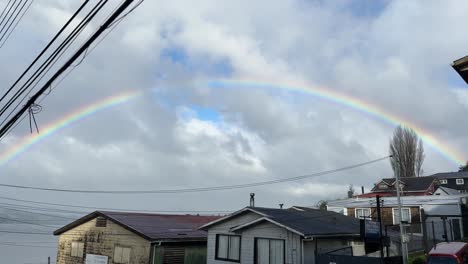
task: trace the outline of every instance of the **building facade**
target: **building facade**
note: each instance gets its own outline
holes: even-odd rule
[[[59,236],[57,259],[57,264],[76,264],[93,263],[91,259],[97,263],[118,264],[164,264],[168,263],[175,264],[206,264],[206,232],[197,228],[202,225],[219,218],[214,216],[174,215],[150,214],[111,212],[105,212],[97,211],[81,218],[57,230],[53,233]]]
[[[203,226],[202,229],[208,231],[207,264],[223,264],[235,262],[246,264],[265,263],[285,264],[286,263],[311,264],[315,263],[316,255],[354,245],[353,241],[360,241],[359,228],[359,221],[353,218],[315,209],[296,207],[285,209],[278,209],[254,207],[247,207],[226,217]],[[355,255],[363,254],[362,245],[355,245]]]

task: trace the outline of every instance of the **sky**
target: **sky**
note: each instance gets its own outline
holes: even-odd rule
[[[138,190],[192,188],[266,181],[334,169],[387,156],[388,144],[396,124],[361,110],[291,87],[321,88],[332,94],[342,94],[362,101],[413,125],[436,138],[440,144],[435,148],[425,141],[426,158],[423,167],[425,175],[456,170],[460,164],[440,153],[440,147],[458,154],[458,159],[468,160],[467,116],[468,106],[468,88],[449,63],[468,54],[468,36],[463,33],[467,1],[304,1],[300,0],[270,1],[218,1],[212,0],[174,1],[145,1],[107,36],[41,104],[43,111],[35,116],[40,130],[78,110],[119,94],[133,92],[140,95],[120,104],[97,111],[51,133],[0,166],[0,183],[55,188],[98,190]],[[236,210],[248,205],[250,192],[256,193],[256,205],[270,207],[300,205],[313,207],[318,201],[344,198],[350,183],[358,190],[362,185],[368,191],[380,178],[393,176],[389,161],[385,160],[365,167],[299,181],[252,188],[188,194],[150,194],[126,195],[59,193],[2,188],[1,195],[19,199],[101,207],[159,210]],[[78,7],[78,1],[43,0],[35,1],[17,29],[0,52],[0,85],[5,88],[12,83]],[[36,248],[20,258],[9,246],[0,246],[0,253],[14,263],[36,262],[55,255],[54,248]],[[19,146],[25,137],[32,137],[27,119],[0,143],[0,156]],[[19,241],[25,237],[7,235],[5,240]],[[49,242],[54,242],[54,237],[40,237]],[[211,85],[217,82],[231,85]]]

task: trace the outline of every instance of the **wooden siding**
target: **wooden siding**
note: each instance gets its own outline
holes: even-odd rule
[[[393,215],[392,208],[390,207],[383,207],[382,209],[381,207],[382,223],[385,225],[393,225]],[[411,222],[414,223],[420,223],[421,216],[420,215],[420,208],[417,206],[412,206],[410,207],[411,213]],[[355,209],[357,208],[347,208],[347,215],[350,216],[355,217]],[[374,208],[371,208],[371,215],[373,220],[376,220],[377,216],[377,210],[374,206]],[[403,206],[403,208],[407,208],[409,207]],[[361,208],[366,208],[364,207],[358,207]]]
[[[130,263],[135,264],[148,264],[150,260],[150,242],[117,224],[111,221],[107,220],[106,227],[96,227],[96,218],[65,232],[59,236],[59,240],[57,258],[57,264],[85,264],[85,254],[106,255],[109,259],[108,264],[114,264],[113,259],[113,255],[115,246],[127,247],[131,248],[130,259]],[[71,245],[73,241],[84,242],[84,253],[82,257],[71,257]]]
[[[234,262],[223,261],[215,259],[216,234],[235,234],[228,231],[233,227],[238,226],[238,225],[250,222],[261,217],[261,216],[255,213],[249,212],[245,212],[245,213],[232,218],[224,222],[219,223],[211,227],[208,231],[207,254],[207,264],[231,264]],[[244,243],[245,242],[241,241],[241,260],[242,256],[244,247]],[[252,261],[247,263],[253,263]]]

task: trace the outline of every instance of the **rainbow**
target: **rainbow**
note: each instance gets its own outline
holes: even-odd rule
[[[297,81],[268,81],[262,82],[257,80],[235,79],[226,79],[212,80],[208,82],[208,86],[214,88],[247,88],[264,89],[268,90],[273,89],[277,89],[304,93],[319,98],[344,106],[369,115],[393,126],[404,125],[413,129],[419,135],[422,140],[444,157],[457,165],[465,164],[466,159],[464,155],[452,147],[444,143],[429,131],[419,126],[415,123],[403,117],[395,115],[378,106],[362,100],[342,92],[339,92],[329,88],[316,86],[311,86],[305,83],[297,83]]]
[[[297,83],[289,81],[279,82],[265,81],[265,82],[240,79],[219,79],[197,82],[196,85],[211,88],[233,88],[238,89],[242,88],[267,89],[267,90],[276,89],[303,93],[341,105],[369,115],[378,119],[392,126],[396,126],[402,124],[415,130],[422,140],[443,156],[457,165],[465,164],[464,155],[448,145],[426,130],[409,120],[391,113],[378,106],[341,92],[336,91],[329,88],[315,86],[311,86],[305,83]],[[59,119],[47,124],[45,128],[41,128],[40,134],[32,134],[23,138],[0,155],[0,165],[3,165],[22,154],[29,148],[65,127],[86,117],[111,107],[122,104],[142,95],[143,91],[136,90],[120,93],[92,103],[69,113]]]
[[[143,91],[125,91],[105,98],[75,110],[48,124],[44,127],[40,127],[40,134],[31,134],[23,138],[13,146],[8,149],[0,155],[0,165],[3,165],[17,157],[33,146],[61,129],[65,128],[71,124],[100,111],[122,104],[143,94]]]

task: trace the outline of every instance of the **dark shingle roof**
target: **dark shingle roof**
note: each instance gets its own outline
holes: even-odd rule
[[[297,231],[307,236],[341,235],[355,235],[360,233],[360,222],[358,219],[333,212],[297,206],[289,209],[278,209],[255,207],[250,209],[263,214],[268,218],[280,224]]]
[[[104,217],[139,235],[148,240],[159,240],[163,239],[172,240],[185,240],[206,239],[207,234],[205,231],[197,229],[201,226],[209,222],[219,219],[220,216],[179,215],[159,214],[133,213],[119,212],[96,211],[81,218],[55,231],[53,235],[58,235],[99,216]]]
[[[427,176],[423,177],[407,177],[401,178],[401,182],[405,185],[403,189],[405,191],[424,191],[428,189],[431,185],[437,178],[433,176]],[[387,183],[387,184],[391,185],[395,182],[395,178],[385,178],[381,180]],[[373,191],[379,191],[379,190],[376,185],[372,190]],[[391,191],[391,189],[386,189],[384,190],[380,190],[383,191]]]
[[[463,171],[461,172],[450,172],[438,173],[431,176],[438,178],[439,179],[445,179],[462,178],[468,178],[468,171]]]

